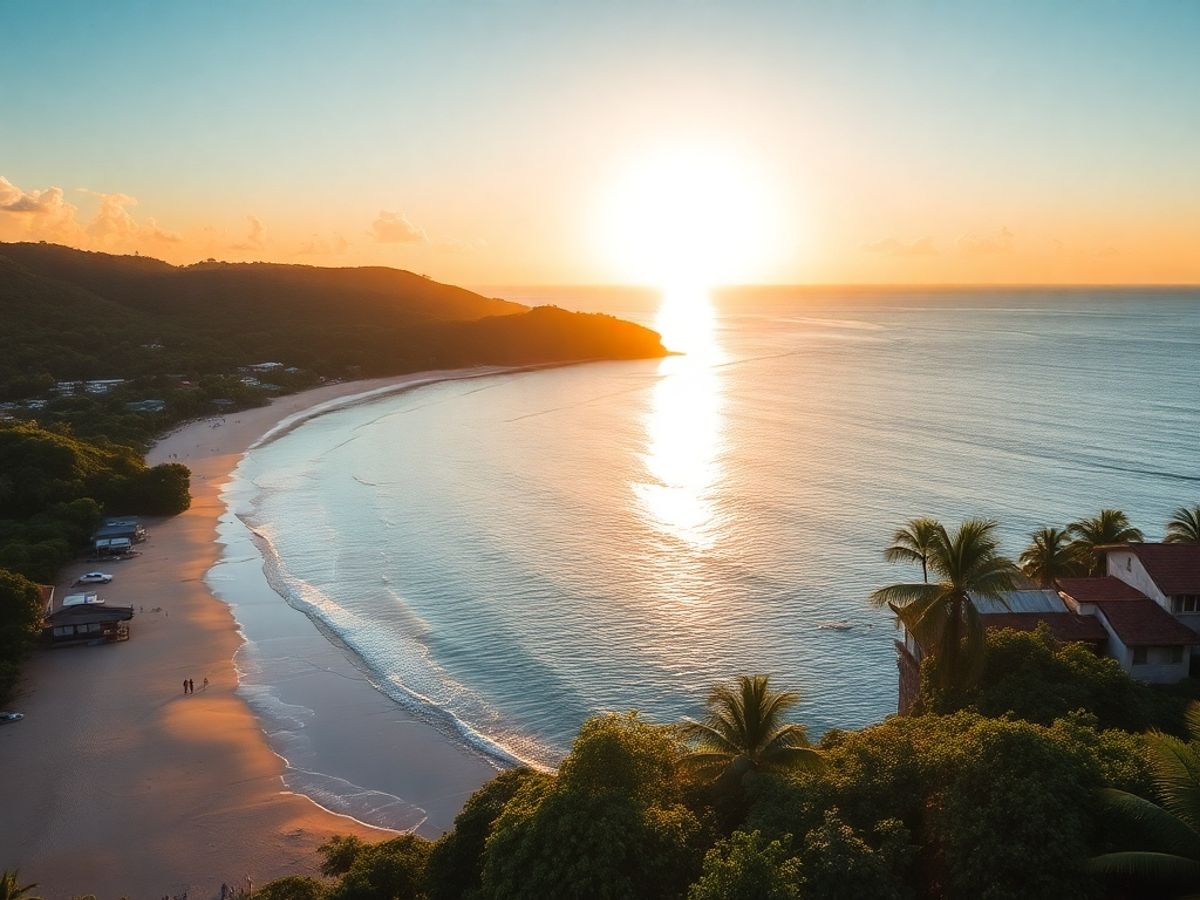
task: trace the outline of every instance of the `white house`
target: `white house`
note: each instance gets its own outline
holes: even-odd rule
[[[1147,543],[1110,546],[1101,548],[1106,553],[1108,574],[1136,588],[1195,632],[1200,633],[1200,544],[1186,544]]]
[[[1068,608],[1083,617],[1092,616],[1099,622],[1108,636],[1105,653],[1118,661],[1125,672],[1142,681],[1157,683],[1174,683],[1188,676],[1193,648],[1200,644],[1200,635],[1183,625],[1165,609],[1132,584],[1111,575],[1097,577],[1063,578],[1056,582],[1060,594]]]

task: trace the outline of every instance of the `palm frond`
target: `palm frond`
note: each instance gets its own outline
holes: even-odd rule
[[[1162,807],[1134,794],[1116,789],[1105,789],[1100,792],[1102,806],[1112,815],[1128,825],[1149,845],[1172,854],[1200,860],[1200,833]]]
[[[911,562],[920,563],[925,560],[925,555],[918,551],[908,546],[900,545],[892,545],[884,550],[884,557],[887,562]]]
[[[696,741],[699,746],[711,749],[714,752],[722,752],[733,753],[737,752],[738,748],[729,737],[727,732],[706,722],[699,722],[688,719],[681,724],[681,729],[685,737]]]
[[[1151,762],[1155,783],[1162,795],[1163,805],[1169,812],[1200,834],[1200,756],[1195,747],[1173,736],[1157,732],[1152,732],[1145,737],[1151,753]]]
[[[768,753],[763,754],[762,763],[768,768],[776,770],[818,770],[824,767],[825,761],[823,754],[817,749],[809,747],[790,746],[773,749]]]
[[[1096,874],[1150,881],[1165,885],[1194,885],[1200,878],[1200,861],[1165,853],[1142,851],[1123,851],[1100,855],[1089,859],[1086,869]]]
[[[868,601],[873,607],[880,608],[886,606],[902,608],[914,603],[938,594],[940,590],[939,585],[924,583],[893,584],[876,590],[869,596]]]
[[[1191,702],[1185,712],[1185,720],[1191,744],[1200,743],[1200,703],[1196,702]]]
[[[1168,522],[1164,542],[1169,543],[1200,543],[1200,504],[1192,507],[1181,506],[1174,511],[1172,519]]]

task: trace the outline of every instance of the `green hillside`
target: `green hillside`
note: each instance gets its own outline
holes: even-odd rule
[[[0,358],[0,399],[8,416],[31,418],[30,402],[39,421],[68,423],[80,434],[142,444],[153,434],[180,419],[261,402],[273,393],[292,391],[331,379],[392,375],[421,369],[493,364],[527,364],[598,358],[610,359],[655,357],[665,354],[657,333],[608,316],[574,313],[550,306],[535,309],[439,283],[413,273],[381,267],[343,268],[210,261],[179,267],[151,258],[87,252],[52,244],[0,243],[0,337],[7,351]],[[54,383],[90,379],[127,379],[105,396],[63,396]],[[284,367],[261,378],[267,385],[245,384],[248,365],[278,362]],[[129,404],[149,399],[164,400],[162,412],[130,411]]]

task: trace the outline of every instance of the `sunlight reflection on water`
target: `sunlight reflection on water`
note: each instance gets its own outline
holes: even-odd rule
[[[665,358],[659,366],[659,379],[652,393],[651,407],[645,418],[647,445],[644,462],[648,480],[634,485],[642,510],[653,527],[695,549],[712,548],[719,534],[715,503],[723,473],[720,459],[724,440],[723,397],[720,370],[715,367],[723,355],[717,336],[714,310],[710,296],[701,291],[684,291],[666,294],[655,323],[669,349],[684,354]]]

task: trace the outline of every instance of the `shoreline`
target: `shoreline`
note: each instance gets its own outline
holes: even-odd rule
[[[129,641],[113,645],[40,650],[31,657],[14,707],[26,713],[24,722],[0,730],[0,770],[23,773],[18,783],[6,785],[6,813],[0,821],[0,867],[19,867],[24,881],[35,881],[45,896],[79,895],[153,897],[188,891],[199,897],[215,894],[221,883],[258,885],[284,874],[314,874],[320,859],[315,849],[333,834],[354,834],[373,841],[395,832],[370,826],[347,813],[329,809],[285,784],[286,759],[273,749],[240,685],[236,662],[246,645],[234,608],[207,582],[225,555],[217,531],[228,512],[221,496],[243,454],[285,423],[289,430],[324,412],[434,383],[544,368],[533,366],[443,370],[328,385],[276,398],[266,406],[226,414],[222,427],[212,427],[215,417],[186,424],[161,438],[147,455],[147,463],[180,462],[192,468],[192,506],[178,517],[146,520],[150,536],[138,558],[111,565],[115,580],[98,591],[104,599],[136,608]],[[418,770],[437,767],[452,747],[439,747],[423,737],[427,758],[398,759]],[[59,603],[79,575],[97,564],[77,561],[59,572],[55,596]],[[197,683],[195,695],[183,695],[180,681],[189,676]],[[274,595],[274,602],[299,616],[315,634],[312,621]],[[332,653],[351,665],[342,652],[318,635]],[[448,798],[456,811],[466,797]],[[379,702],[393,702],[371,687]]]

